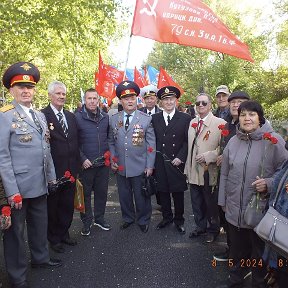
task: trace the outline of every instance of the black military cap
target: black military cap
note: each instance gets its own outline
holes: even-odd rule
[[[119,83],[116,89],[116,94],[119,99],[129,96],[138,96],[140,92],[140,88],[139,87],[136,83],[132,81],[127,80]]]
[[[13,85],[18,84],[28,85],[34,87],[39,80],[40,78],[40,73],[37,67],[32,64],[33,63],[25,62],[18,62],[14,64],[13,64],[5,71],[2,79],[3,83],[4,86],[8,89],[12,87]]]
[[[180,91],[177,87],[171,86],[164,86],[166,87],[162,87],[157,93],[157,96],[160,100],[165,98],[175,96],[177,98],[181,97],[180,96]]]
[[[235,91],[231,93],[228,98],[228,102],[232,101],[234,99],[245,99],[250,100],[250,97],[246,92],[242,91]]]

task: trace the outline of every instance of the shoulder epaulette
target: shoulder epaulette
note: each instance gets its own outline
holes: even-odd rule
[[[14,105],[10,104],[9,104],[7,105],[6,105],[0,108],[0,112],[3,112],[4,113],[14,108]]]

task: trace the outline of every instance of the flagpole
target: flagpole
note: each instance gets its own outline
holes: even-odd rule
[[[126,72],[129,56],[131,43],[132,35],[131,33],[129,40],[129,41],[126,57],[124,71],[123,78],[123,82],[126,76]]]

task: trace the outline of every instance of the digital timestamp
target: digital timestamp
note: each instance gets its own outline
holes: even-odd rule
[[[264,259],[249,258],[251,259],[240,259],[240,268],[249,268],[266,267],[266,265],[263,260]],[[279,258],[277,261],[277,268],[288,268],[288,259]],[[232,268],[233,267],[236,265],[236,261],[232,258],[229,258],[227,262],[228,267]],[[217,267],[217,260],[213,259],[211,261],[211,266],[213,267]]]
[[[249,259],[240,259],[240,268],[253,268],[262,267],[266,266],[263,260],[263,259],[259,258],[261,259],[251,258],[247,258]],[[230,268],[235,266],[237,262],[232,258],[229,258],[227,262],[228,267],[230,267]],[[212,267],[217,267],[217,260],[213,259],[211,262]]]

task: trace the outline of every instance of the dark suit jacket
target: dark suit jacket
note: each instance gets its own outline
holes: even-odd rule
[[[188,129],[191,118],[188,114],[180,112],[176,108],[175,114],[167,127],[162,112],[152,115],[152,122],[156,138],[156,150],[159,151],[156,155],[155,168],[155,173],[157,180],[157,190],[163,192],[184,192],[187,188],[186,181],[186,177],[180,173],[183,172],[188,150]],[[163,153],[171,160],[178,158],[184,163],[178,166],[181,171],[182,172],[172,166],[169,161],[164,161],[163,158]]]
[[[156,104],[155,109],[155,114],[161,112],[162,111]],[[138,110],[143,112],[147,114],[148,112],[147,113],[147,108],[145,107],[143,107],[139,109]]]
[[[66,110],[63,110],[65,116],[67,121],[68,127],[68,137],[66,138],[63,130],[55,114],[50,105],[42,110],[46,118],[51,137],[50,142],[51,148],[51,152],[55,168],[57,178],[61,178],[68,169],[75,178],[79,172],[80,166],[80,160],[78,142],[78,136],[76,120],[74,114]]]

